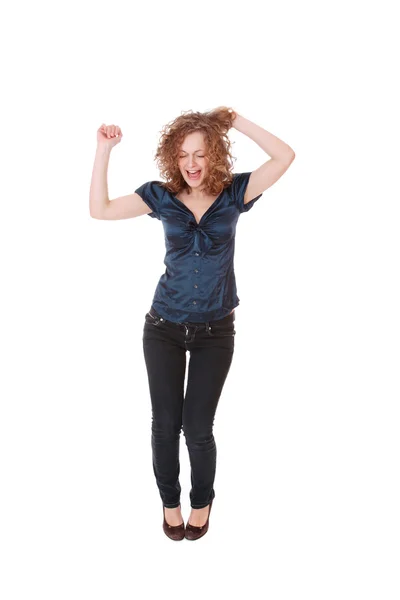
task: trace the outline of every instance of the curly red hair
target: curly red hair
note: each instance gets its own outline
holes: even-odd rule
[[[162,178],[167,180],[160,184],[175,195],[183,190],[190,194],[191,190],[182,175],[178,165],[178,159],[182,144],[187,135],[195,131],[203,132],[208,160],[208,166],[207,173],[204,179],[204,191],[211,195],[217,195],[232,182],[233,176],[231,172],[233,165],[233,157],[231,153],[231,143],[227,135],[237,114],[231,109],[226,107],[219,107],[216,109],[206,112],[183,111],[180,116],[162,128],[160,141],[154,159],[157,163]]]

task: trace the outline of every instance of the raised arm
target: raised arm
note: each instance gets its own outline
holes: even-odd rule
[[[244,205],[263,192],[276,182],[287,170],[295,157],[295,152],[290,146],[266,130],[235,112],[236,116],[232,126],[239,131],[246,135],[260,146],[271,158],[256,169],[252,173],[249,180],[244,199]]]
[[[128,195],[119,197],[113,200],[109,200],[108,193],[107,177],[109,160],[112,148],[121,141],[122,133],[119,127],[114,125],[106,126],[103,124],[99,129],[97,133],[97,146],[92,175],[89,200],[89,211],[92,218],[104,220],[111,220],[133,218],[151,212],[150,208],[141,198],[136,192]]]

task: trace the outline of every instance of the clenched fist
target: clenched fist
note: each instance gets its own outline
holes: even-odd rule
[[[97,142],[98,146],[107,146],[110,148],[112,148],[121,141],[122,136],[122,132],[119,126],[113,125],[105,125],[104,122],[97,131]]]

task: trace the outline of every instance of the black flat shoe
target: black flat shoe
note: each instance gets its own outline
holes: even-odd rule
[[[171,539],[177,541],[184,539],[185,535],[185,529],[184,522],[177,526],[173,526],[168,524],[165,518],[165,508],[163,505],[163,530],[166,535]]]
[[[184,534],[184,537],[189,540],[196,540],[205,535],[209,528],[209,519],[213,500],[210,501],[209,507],[209,511],[206,523],[200,527],[191,525],[188,520]]]

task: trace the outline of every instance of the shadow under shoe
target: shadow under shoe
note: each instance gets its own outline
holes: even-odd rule
[[[194,526],[187,522],[185,531],[184,536],[187,540],[196,540],[204,536],[207,532],[209,528],[209,519],[213,500],[210,501],[209,507],[209,511],[206,523],[202,526],[198,527],[199,526]]]
[[[185,535],[185,529],[184,522],[177,526],[173,526],[168,524],[165,518],[165,508],[163,505],[163,530],[166,535],[171,539],[177,541],[184,539]]]

